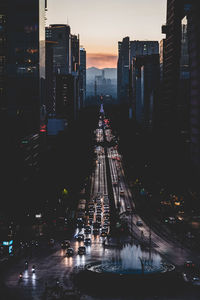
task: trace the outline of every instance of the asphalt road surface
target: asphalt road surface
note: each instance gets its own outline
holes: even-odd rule
[[[29,261],[29,268],[25,271],[25,258],[8,267],[4,274],[4,282],[10,294],[6,299],[3,295],[0,295],[1,300],[11,299],[16,300],[27,300],[32,299],[36,300],[41,299],[45,289],[45,286],[52,287],[56,284],[56,280],[59,279],[59,283],[65,289],[75,289],[71,275],[76,268],[83,268],[86,264],[96,261],[108,260],[119,256],[119,249],[106,248],[102,245],[105,237],[93,234],[93,226],[91,226],[91,234],[84,236],[91,238],[91,245],[86,246],[86,255],[78,255],[78,247],[84,245],[84,241],[78,242],[76,239],[77,234],[84,233],[84,228],[75,229],[74,236],[71,240],[71,246],[75,252],[73,257],[66,257],[66,250],[63,250],[57,241],[52,248],[47,244],[38,245]],[[189,250],[182,248],[180,244],[170,240],[164,239],[157,233],[150,229],[140,217],[134,213],[134,202],[125,179],[122,163],[122,158],[116,149],[110,146],[107,150],[114,198],[116,209],[119,205],[121,218],[126,218],[133,237],[143,240],[149,241],[150,234],[152,244],[162,255],[177,266],[181,266],[185,260],[190,259],[198,261],[199,257],[190,252]],[[96,295],[82,294],[80,299],[116,299],[159,300],[200,300],[200,289],[191,286],[191,288],[172,291],[167,295],[159,295],[155,294],[150,296],[137,295],[123,296],[123,289],[122,295],[116,296],[101,296]],[[98,198],[103,199],[108,193],[108,188],[104,147],[98,146],[96,149],[97,156],[96,167],[93,173],[91,191],[91,200]],[[99,128],[96,131],[96,138],[97,142],[103,142],[103,129]],[[112,131],[109,129],[106,133],[106,140],[112,141]],[[95,202],[94,207],[94,220],[95,222],[97,211],[97,206]],[[103,204],[102,207],[102,218],[101,225],[103,226],[105,220],[104,217]],[[32,265],[36,265],[36,271],[34,275],[31,270]],[[23,279],[19,283],[19,273],[23,271]],[[136,225],[139,219],[144,224],[140,227]],[[127,210],[130,214],[126,215]]]

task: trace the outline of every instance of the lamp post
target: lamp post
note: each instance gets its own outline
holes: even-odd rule
[[[100,192],[100,167],[101,163],[98,159],[99,171],[99,177],[98,182],[99,180],[98,189],[99,194]]]

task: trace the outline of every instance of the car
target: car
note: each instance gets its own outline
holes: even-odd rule
[[[102,232],[104,232],[108,233],[108,226],[103,226],[102,228]]]
[[[184,271],[191,271],[195,269],[195,263],[193,261],[189,260],[187,262],[186,260],[183,267]]]
[[[122,189],[120,189],[120,195],[123,196],[124,194],[124,190]]]
[[[91,239],[90,238],[86,238],[84,241],[84,244],[87,245],[91,245]]]
[[[131,212],[132,210],[130,206],[127,206],[126,209],[127,212]]]
[[[110,216],[110,213],[106,211],[104,211],[104,215],[103,213],[104,217],[106,216]]]
[[[107,209],[109,210],[109,205],[108,204],[104,204],[104,210]]]
[[[76,237],[77,240],[80,241],[84,241],[84,235],[82,234],[78,234]]]
[[[93,223],[93,218],[90,218],[89,216],[89,224],[92,225]]]
[[[110,221],[108,220],[104,220],[104,226],[109,226],[110,225]]]
[[[101,237],[106,237],[107,236],[107,232],[103,231],[101,233]]]
[[[94,228],[93,231],[94,236],[95,235],[99,235],[100,230],[98,229],[100,228]]]
[[[137,220],[136,225],[139,226],[143,226],[143,224],[141,220]]]
[[[61,245],[62,249],[65,249],[70,247],[70,241],[69,240],[65,240],[61,242]]]
[[[86,234],[90,234],[91,232],[91,227],[87,225],[84,230],[85,235]]]
[[[94,206],[93,207],[89,207],[88,210],[88,214],[93,214],[95,209]]]
[[[101,223],[97,222],[96,221],[93,225],[93,228],[100,228],[101,227]]]
[[[69,258],[70,257],[74,255],[74,249],[72,248],[68,248],[66,254]]]
[[[56,243],[55,242],[53,238],[52,237],[49,241],[49,245],[52,246]]]
[[[80,228],[84,227],[84,222],[82,218],[77,218],[76,223],[78,228]]]
[[[86,253],[86,247],[84,246],[80,246],[78,249],[78,254],[81,255],[85,255]]]

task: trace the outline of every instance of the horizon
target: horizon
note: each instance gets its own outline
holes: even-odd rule
[[[80,44],[86,49],[87,57],[87,68],[94,66],[98,68],[117,68],[118,48],[118,41],[121,41],[125,36],[129,36],[131,40],[155,40],[159,42],[163,37],[161,30],[161,26],[166,22],[166,0],[152,0],[149,2],[142,0],[138,3],[138,0],[118,0],[117,2],[114,0],[103,0],[100,2],[97,0],[76,0],[78,1],[70,0],[57,0],[57,3],[53,0],[48,0],[47,25],[52,24],[61,23],[70,25],[72,34],[80,34]]]
[[[118,68],[114,68],[110,67],[111,68],[107,67],[103,68],[105,67],[101,68],[100,68],[93,66],[90,67],[85,68],[88,69],[89,69],[93,68],[101,70],[102,69],[116,69]]]

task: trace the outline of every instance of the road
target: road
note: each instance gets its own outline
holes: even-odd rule
[[[49,287],[54,286],[57,278],[64,289],[75,289],[71,276],[75,268],[82,268],[88,263],[96,261],[108,260],[114,257],[119,257],[119,250],[104,247],[103,242],[106,237],[102,237],[98,234],[94,236],[93,232],[94,228],[91,225],[91,234],[86,235],[83,228],[77,228],[71,240],[71,245],[75,252],[73,257],[66,257],[66,250],[62,250],[58,240],[52,248],[45,242],[35,249],[33,255],[29,260],[29,269],[25,272],[24,267],[25,258],[20,260],[8,268],[4,274],[4,281],[11,295],[9,299],[21,300],[40,299],[45,289],[45,283]],[[107,150],[115,205],[116,209],[120,209],[120,216],[127,219],[130,232],[132,233],[133,239],[144,240],[149,244],[149,236],[151,233],[151,239],[152,247],[154,247],[171,262],[173,262],[176,266],[180,266],[187,259],[198,259],[198,257],[193,257],[193,253],[191,253],[187,250],[182,248],[179,244],[163,238],[147,226],[140,216],[135,213],[135,208],[133,200],[125,178],[122,162],[122,158],[116,148],[108,147]],[[106,168],[106,164],[104,147],[98,144],[103,142],[104,138],[103,131],[101,127],[102,123],[100,121],[96,134],[97,146],[95,150],[97,154],[96,166],[92,178],[90,202],[94,202],[94,209],[93,222],[96,222],[98,209],[101,205],[101,227],[105,226],[105,220],[109,225],[109,219],[105,217],[105,199],[108,199],[108,182]],[[153,300],[157,299],[164,300],[178,300],[199,299],[199,290],[195,289],[179,290],[167,296],[162,295],[144,296],[139,297],[132,295],[130,297],[116,296],[103,297],[86,295],[81,295],[81,299],[136,299]],[[87,237],[91,237],[91,245],[86,247],[86,255],[81,256],[77,254],[79,246],[84,246],[84,241],[79,242],[75,239],[79,233],[83,233]],[[111,129],[105,132],[107,141],[111,141],[113,137]],[[32,264],[36,266],[36,273],[32,275],[31,268]],[[23,271],[23,280],[19,284],[19,273]],[[141,220],[143,224],[140,228],[136,224],[137,220]],[[120,195],[120,190],[124,191]],[[95,199],[99,199],[97,203]],[[126,212],[130,213],[127,216]]]

